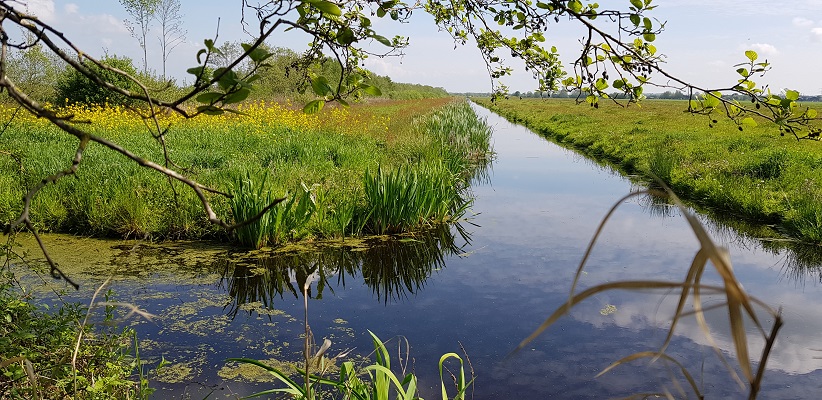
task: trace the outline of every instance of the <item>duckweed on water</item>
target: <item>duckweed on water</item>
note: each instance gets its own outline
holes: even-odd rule
[[[224,365],[218,372],[218,376],[224,379],[231,380],[251,382],[272,382],[277,379],[265,370],[251,364],[234,363]],[[264,360],[259,360],[263,363],[284,372],[289,375],[293,375],[297,373],[297,364],[291,362],[287,362],[272,358]]]

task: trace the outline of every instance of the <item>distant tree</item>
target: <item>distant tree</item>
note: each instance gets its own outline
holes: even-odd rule
[[[21,89],[26,91],[34,99],[40,101],[52,101],[55,97],[55,87],[54,83],[65,66],[64,62],[53,53],[44,49],[42,45],[29,36],[26,41],[33,44],[11,52],[8,56],[5,72],[16,80]]]
[[[213,48],[210,53],[207,61],[207,65],[215,69],[218,68],[225,68],[231,65],[231,63],[242,56],[243,52],[240,42],[234,41],[227,41]],[[235,67],[235,70],[242,71],[247,69],[249,60],[245,58],[240,64]],[[267,48],[265,44],[261,44],[261,48]]]
[[[138,42],[143,52],[143,72],[148,73],[147,40],[147,36],[151,26],[151,23],[155,16],[162,0],[119,0],[131,18],[124,21],[130,33]]]
[[[73,68],[66,67],[57,80],[55,103],[59,105],[66,104],[91,104],[130,105],[134,103],[134,99],[124,94],[96,84],[85,75]],[[121,73],[125,73],[134,76],[138,73],[133,65],[132,60],[126,57],[106,56],[100,60],[102,67],[94,64],[88,66],[91,72],[104,79],[118,89],[129,91],[137,89],[137,85]]]
[[[154,16],[160,27],[160,34],[158,38],[161,50],[162,62],[162,77],[165,81],[167,74],[166,68],[168,58],[170,54],[177,46],[185,41],[187,32],[183,27],[183,16],[180,11],[181,7],[179,0],[160,0],[157,6]],[[144,64],[144,72],[146,72]]]

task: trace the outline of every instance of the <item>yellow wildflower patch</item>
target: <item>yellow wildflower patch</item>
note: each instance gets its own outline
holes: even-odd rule
[[[318,114],[306,114],[299,108],[289,103],[267,102],[258,102],[239,105],[236,109],[237,113],[229,112],[216,116],[200,115],[194,118],[188,119],[175,112],[168,112],[158,115],[157,120],[161,130],[169,127],[214,130],[238,129],[246,132],[264,135],[278,127],[296,131],[319,131],[346,135],[367,134],[384,134],[388,129],[389,118],[371,115],[366,112],[352,112],[349,108],[333,107]],[[110,137],[120,134],[132,134],[141,130],[156,128],[153,120],[144,117],[150,113],[146,110],[139,112],[125,107],[107,105],[72,105],[61,107],[46,105],[60,116],[82,125],[85,129],[94,134]],[[44,127],[51,125],[47,120],[36,118],[24,110],[9,106],[0,106],[0,119],[7,121],[14,117],[13,122]]]

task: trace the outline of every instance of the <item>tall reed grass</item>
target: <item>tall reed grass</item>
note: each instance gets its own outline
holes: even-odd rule
[[[459,181],[456,175],[442,165],[423,165],[413,169],[407,165],[386,173],[380,166],[374,175],[367,170],[363,179],[366,207],[364,211],[365,228],[372,233],[381,234],[399,233],[422,226],[427,226],[461,218],[470,204],[470,200],[465,200],[457,185]]]

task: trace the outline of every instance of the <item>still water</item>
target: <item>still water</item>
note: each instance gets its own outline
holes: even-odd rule
[[[126,323],[135,327],[157,398],[231,398],[274,387],[264,373],[225,362],[228,357],[247,357],[274,362],[298,361],[300,357],[304,310],[301,286],[309,279],[308,317],[314,337],[333,341],[329,355],[353,348],[352,355],[366,357],[372,348],[367,329],[396,346],[400,334],[411,344],[407,367],[418,375],[423,398],[436,399],[439,389],[437,362],[444,352],[466,354],[476,378],[473,399],[609,398],[649,392],[678,391],[674,381],[686,385],[680,373],[662,362],[636,361],[594,377],[612,362],[634,352],[657,350],[665,339],[676,295],[664,293],[605,291],[582,303],[519,353],[505,357],[566,299],[575,270],[598,224],[614,202],[637,187],[628,180],[483,109],[476,109],[494,128],[493,145],[498,157],[474,187],[473,217],[458,230],[433,232],[400,242],[375,240],[368,248],[351,241],[323,251],[296,252],[274,257],[261,253],[242,253],[220,244],[180,242],[160,245],[51,236],[49,245],[83,288],[63,296],[87,302],[95,287],[111,275],[116,300],[133,303],[157,316],[151,321],[130,318]],[[822,394],[822,295],[817,249],[781,250],[781,243],[762,243],[704,219],[716,241],[728,247],[739,279],[750,294],[783,311],[784,325],[768,363],[761,398],[814,399]],[[579,287],[630,279],[682,280],[698,247],[694,235],[677,211],[641,196],[622,204],[603,232],[585,268]],[[688,368],[707,398],[746,398],[746,393],[735,382],[692,316],[681,321],[667,353]],[[727,333],[727,314],[719,310],[706,314],[716,343],[733,365],[733,346]],[[758,359],[763,341],[750,329],[751,357]],[[163,357],[172,364],[159,372],[151,370]],[[720,297],[704,297],[706,306],[722,302]],[[716,274],[707,273],[705,283],[720,283]],[[37,282],[37,275],[27,275],[28,282]],[[772,322],[762,313],[763,325]]]

